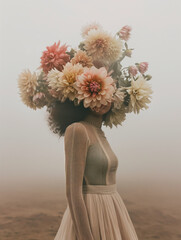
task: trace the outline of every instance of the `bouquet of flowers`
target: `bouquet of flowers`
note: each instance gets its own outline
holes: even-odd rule
[[[126,25],[119,30],[114,36],[103,29],[101,25],[97,23],[93,23],[82,27],[82,39],[76,50],[65,44],[55,43],[51,46],[47,46],[40,59],[40,65],[35,72],[31,73],[29,69],[22,70],[18,78],[19,93],[23,103],[34,110],[39,109],[45,106],[50,110],[56,101],[64,102],[67,98],[74,102],[75,106],[79,105],[82,100],[85,108],[90,107],[93,111],[98,111],[101,106],[112,102],[111,109],[107,114],[103,124],[112,128],[113,124],[116,126],[124,121],[127,113],[133,112],[138,114],[141,109],[147,109],[153,92],[148,82],[152,78],[151,75],[145,74],[148,69],[148,62],[141,62],[124,68],[121,63],[125,57],[131,57],[133,48],[128,48],[128,41],[130,37],[131,27]]]

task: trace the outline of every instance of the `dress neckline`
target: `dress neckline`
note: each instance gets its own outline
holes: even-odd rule
[[[86,116],[83,121],[84,122],[94,127],[95,128],[97,133],[104,138],[106,138],[105,134],[101,127],[102,127],[102,122],[103,122],[101,114],[100,116],[95,114],[91,112],[89,112]]]
[[[102,117],[101,115],[97,115],[91,112],[89,112],[86,116],[83,121],[92,125],[96,127],[97,128],[103,130],[101,129],[102,125]]]

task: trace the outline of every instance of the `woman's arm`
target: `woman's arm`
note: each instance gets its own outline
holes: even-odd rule
[[[65,149],[65,158],[66,180],[66,194],[71,214],[75,230],[78,240],[94,240],[91,230],[88,217],[86,208],[83,197],[82,188],[83,178],[86,159],[87,152],[89,144],[89,139],[85,128],[82,124],[77,122],[70,125],[66,128],[64,139]]]

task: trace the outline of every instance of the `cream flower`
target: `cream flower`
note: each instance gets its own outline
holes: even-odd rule
[[[151,102],[149,98],[153,98],[150,96],[153,92],[150,86],[147,81],[146,81],[142,75],[140,75],[136,81],[132,78],[131,82],[131,86],[126,88],[128,89],[126,90],[130,95],[130,100],[128,108],[129,108],[129,112],[134,111],[134,113],[139,113],[140,109],[146,108],[144,109],[147,109],[148,108],[147,103],[149,103]]]
[[[18,86],[20,90],[20,94],[27,94],[29,96],[33,96],[35,93],[37,85],[38,85],[37,80],[37,76],[35,72],[32,74],[28,68],[27,70],[25,70],[19,75],[18,82]]]
[[[113,99],[113,109],[120,109],[124,101],[125,93],[123,92],[121,87],[119,88],[117,88],[114,94]]]
[[[82,65],[78,63],[79,64],[72,65],[72,63],[67,63],[64,67],[63,71],[61,72],[60,72],[57,70],[51,70],[48,74],[48,80],[49,84],[48,84],[51,89],[57,92],[57,97],[58,95],[59,100],[63,102],[68,98],[73,101],[75,98],[77,91],[75,87],[74,88],[74,83],[76,80],[78,75],[82,74],[83,73],[83,69]]]
[[[115,89],[113,85],[114,83],[113,79],[108,75],[107,70],[103,67],[99,69],[95,68],[97,67],[92,66],[91,68],[84,68],[84,73],[78,76],[75,84],[77,89],[77,94],[78,102],[79,104],[82,99],[84,103],[84,107],[88,107],[92,108],[97,107],[101,107],[101,105],[107,105],[107,103],[111,101],[113,93],[114,93]]]
[[[103,123],[103,125],[108,126],[111,128],[112,128],[114,124],[117,128],[117,125],[122,125],[122,122],[125,121],[126,117],[126,112],[125,110],[126,108],[123,104],[120,109],[114,109],[114,112],[112,108],[108,113],[107,113]]]
[[[33,96],[30,96],[23,92],[21,94],[21,99],[22,101],[26,106],[31,108],[32,109],[36,110],[37,108],[36,104],[33,102]]]
[[[37,78],[37,74],[35,72],[33,73],[32,74],[28,68],[27,70],[25,70],[19,74],[18,81],[19,94],[23,103],[27,106],[35,110],[36,110],[36,106],[34,102],[33,101],[33,97],[36,92],[36,89],[38,85]]]
[[[60,100],[62,98],[62,94],[60,90],[60,87],[62,79],[62,73],[58,70],[54,68],[55,69],[50,70],[47,75],[48,88],[48,92],[50,93],[52,97],[58,98]]]
[[[103,64],[108,65],[117,60],[122,56],[122,42],[119,38],[117,39],[106,32],[102,30],[97,30],[93,29],[89,31],[87,36],[84,42],[84,48],[87,52],[87,54],[91,56],[93,60],[93,63],[99,61],[97,62],[102,62]]]
[[[89,67],[93,66],[92,59],[91,57],[87,55],[85,51],[79,50],[78,50],[74,57],[71,59],[71,62],[73,65],[79,63],[84,67]]]

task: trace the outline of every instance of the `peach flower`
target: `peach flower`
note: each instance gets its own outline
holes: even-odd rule
[[[47,50],[44,51],[41,58],[41,63],[40,68],[42,68],[45,73],[48,73],[51,69],[55,68],[60,71],[62,71],[65,64],[70,61],[70,57],[66,52],[67,48],[66,44],[65,44],[60,47],[60,42],[59,40],[57,44],[55,43],[51,46],[46,46]]]
[[[93,66],[92,59],[91,57],[87,55],[85,51],[80,50],[79,49],[71,60],[71,62],[73,65],[79,63],[84,67],[89,67]]]
[[[83,69],[82,65],[78,63],[74,65],[72,63],[68,62],[64,67],[63,71],[61,72],[56,69],[52,69],[48,74],[48,86],[53,90],[49,91],[52,95],[56,97],[57,96],[59,100],[63,102],[68,98],[73,101],[75,99],[77,91],[75,87],[74,88],[74,83],[76,80],[78,75],[82,74],[83,73]]]
[[[84,107],[89,107],[93,109],[95,107],[101,107],[102,105],[106,105],[111,101],[114,91],[115,93],[114,81],[108,74],[106,68],[102,67],[99,69],[93,66],[90,68],[84,68],[84,70],[83,74],[82,74],[77,77],[77,81],[75,82],[75,86],[77,90],[77,96],[78,102],[79,104],[82,99],[83,101]]]

